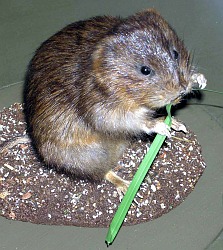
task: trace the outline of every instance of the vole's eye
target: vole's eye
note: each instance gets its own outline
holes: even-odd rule
[[[150,75],[152,71],[150,67],[146,66],[142,66],[141,69],[141,73],[145,75]]]
[[[173,56],[176,61],[179,57],[179,53],[175,50],[173,50]]]

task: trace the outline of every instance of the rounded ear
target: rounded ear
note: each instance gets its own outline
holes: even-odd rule
[[[168,33],[173,32],[173,30],[166,20],[162,17],[158,11],[153,8],[149,8],[137,13],[136,14],[131,16],[127,19],[130,24],[132,21],[137,23],[142,27],[146,27],[149,25],[150,27],[154,27],[155,30],[158,26],[162,32],[167,36],[165,37],[169,37]]]
[[[152,8],[147,8],[149,9],[146,9],[140,12],[136,13],[137,16],[138,14],[141,15],[153,15],[162,16],[160,14],[156,9]]]
[[[132,21],[133,22],[137,22],[143,24],[143,22],[146,26],[146,23],[153,24],[157,24],[159,26],[160,21],[165,22],[164,18],[162,17],[158,11],[153,8],[149,8],[132,15],[126,18],[126,20],[130,25]]]

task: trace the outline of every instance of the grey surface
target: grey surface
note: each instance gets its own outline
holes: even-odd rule
[[[26,67],[34,51],[40,43],[65,25],[75,21],[97,15],[105,14],[126,16],[144,8],[153,7],[157,8],[161,13],[172,25],[181,37],[183,37],[188,48],[195,53],[194,60],[198,67],[200,72],[204,73],[208,80],[208,88],[219,90],[223,91],[222,77],[223,67],[223,0],[190,0],[186,1],[180,0],[172,0],[166,1],[160,0],[152,1],[114,0],[100,1],[74,0],[54,1],[50,0],[40,1],[10,0],[8,1],[0,1],[0,108],[21,100],[23,80]],[[178,111],[177,115],[198,135],[208,167],[194,190],[181,205],[166,215],[151,222],[135,226],[122,228],[110,249],[172,249],[194,250],[205,249],[223,249],[223,237],[221,233],[223,226],[223,158],[222,154],[223,142],[223,96],[211,93],[205,93],[202,100],[198,101],[192,99],[185,108]],[[0,249],[13,250],[32,250],[47,249],[52,250],[107,249],[104,240],[108,229],[95,229],[57,226],[45,226],[6,220],[0,217]]]

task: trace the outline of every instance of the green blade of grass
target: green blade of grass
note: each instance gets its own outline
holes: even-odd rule
[[[223,91],[219,91],[203,88],[205,89],[194,89],[192,90],[202,91],[213,92],[214,93],[223,94]]]
[[[118,233],[127,213],[138,190],[147,173],[155,158],[166,137],[162,135],[158,134],[157,134],[148,152],[145,156],[132,180],[130,185],[124,197],[117,210],[109,227],[105,242],[106,242],[107,246],[111,245]],[[168,115],[164,121],[170,128],[171,124],[171,116],[170,112],[171,108],[171,104],[168,104],[166,107]]]

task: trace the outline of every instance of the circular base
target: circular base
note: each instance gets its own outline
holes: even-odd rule
[[[118,194],[114,186],[105,180],[100,183],[92,183],[86,180],[75,179],[75,177],[60,173],[46,167],[37,158],[31,144],[19,144],[0,156],[1,165],[0,168],[0,215],[13,220],[27,221],[38,224],[69,225],[88,227],[108,227],[120,203]],[[138,194],[125,219],[124,225],[132,225],[137,224],[155,219],[168,212],[185,200],[188,195],[194,188],[198,180],[202,174],[206,166],[201,153],[201,148],[197,141],[196,137],[191,130],[187,134],[171,131],[172,138],[166,139],[138,192]],[[26,124],[24,120],[23,109],[21,104],[14,104],[9,108],[5,108],[0,114],[0,131],[1,135],[0,139],[3,144],[12,139],[26,134]],[[114,170],[118,175],[127,180],[131,180],[136,172],[141,161],[149,148],[150,142],[138,141],[129,148],[124,154],[118,165]]]

